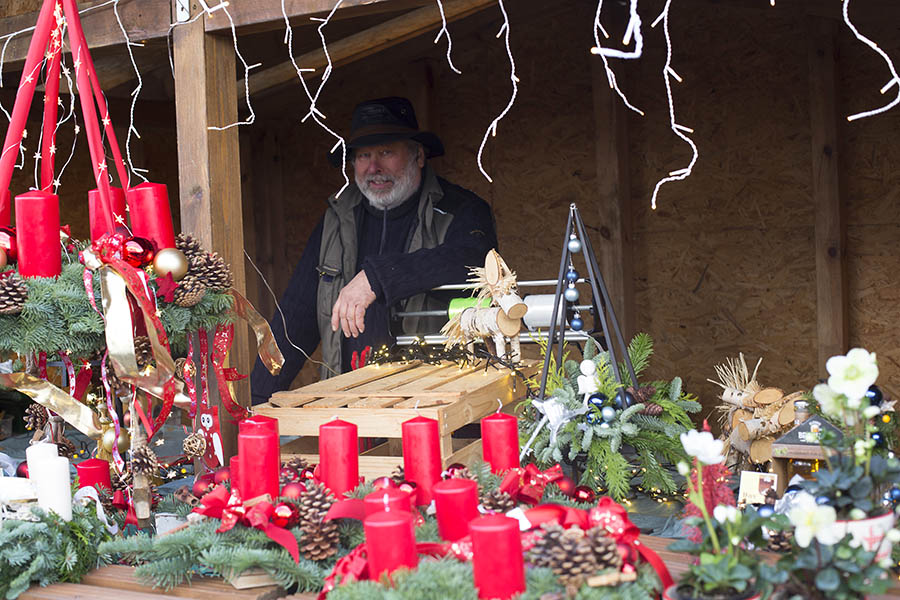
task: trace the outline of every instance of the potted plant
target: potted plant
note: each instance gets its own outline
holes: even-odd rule
[[[693,469],[685,463],[679,464],[679,470],[687,479],[688,500],[696,515],[687,519],[688,525],[699,527],[698,535],[691,539],[678,540],[669,546],[670,550],[688,553],[698,557],[680,581],[664,591],[663,600],[757,600],[762,598],[760,584],[768,583],[758,577],[760,560],[751,548],[764,545],[762,526],[769,521],[761,517],[752,509],[742,512],[735,507],[716,502],[717,495],[710,487],[723,482],[710,481],[710,476],[724,460],[722,440],[715,440],[709,431],[691,431],[681,435],[681,442],[686,452],[694,461]],[[730,494],[730,504],[734,502],[733,494]]]

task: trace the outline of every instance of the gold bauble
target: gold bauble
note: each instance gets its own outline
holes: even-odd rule
[[[164,277],[170,273],[175,281],[181,280],[188,272],[189,263],[187,258],[184,253],[177,249],[173,248],[166,248],[157,252],[153,260],[153,267],[158,277]]]
[[[116,438],[114,428],[110,427],[104,431],[101,440],[101,448],[108,454],[112,453],[113,444]],[[130,435],[126,429],[120,429],[120,432],[118,440],[118,450],[120,454],[124,454],[130,447]]]

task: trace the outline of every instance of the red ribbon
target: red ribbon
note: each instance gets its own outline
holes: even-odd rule
[[[510,469],[505,476],[498,489],[509,494],[518,501],[536,505],[541,498],[547,485],[564,477],[561,467],[557,464],[543,472],[539,470],[537,466],[532,463],[523,468]]]
[[[249,415],[247,409],[234,402],[227,382],[235,380],[230,378],[224,367],[225,358],[232,344],[234,332],[234,324],[223,325],[219,324],[216,329],[213,341],[213,351],[211,359],[216,376],[221,402],[233,419],[240,421]]]

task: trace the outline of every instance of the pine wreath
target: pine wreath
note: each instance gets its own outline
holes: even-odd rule
[[[28,290],[23,279],[16,273],[14,273],[0,280],[0,314],[5,314],[9,315],[21,313],[28,297]]]
[[[310,486],[300,497],[300,518],[299,525],[302,531],[299,543],[300,551],[305,558],[314,561],[319,561],[330,557],[337,553],[339,542],[338,524],[334,521],[323,521],[328,510],[335,501],[334,497],[331,493],[322,483]]]

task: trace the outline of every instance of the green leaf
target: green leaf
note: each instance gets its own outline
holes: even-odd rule
[[[825,592],[837,590],[840,584],[840,574],[833,568],[827,568],[818,572],[815,578],[816,587]]]

